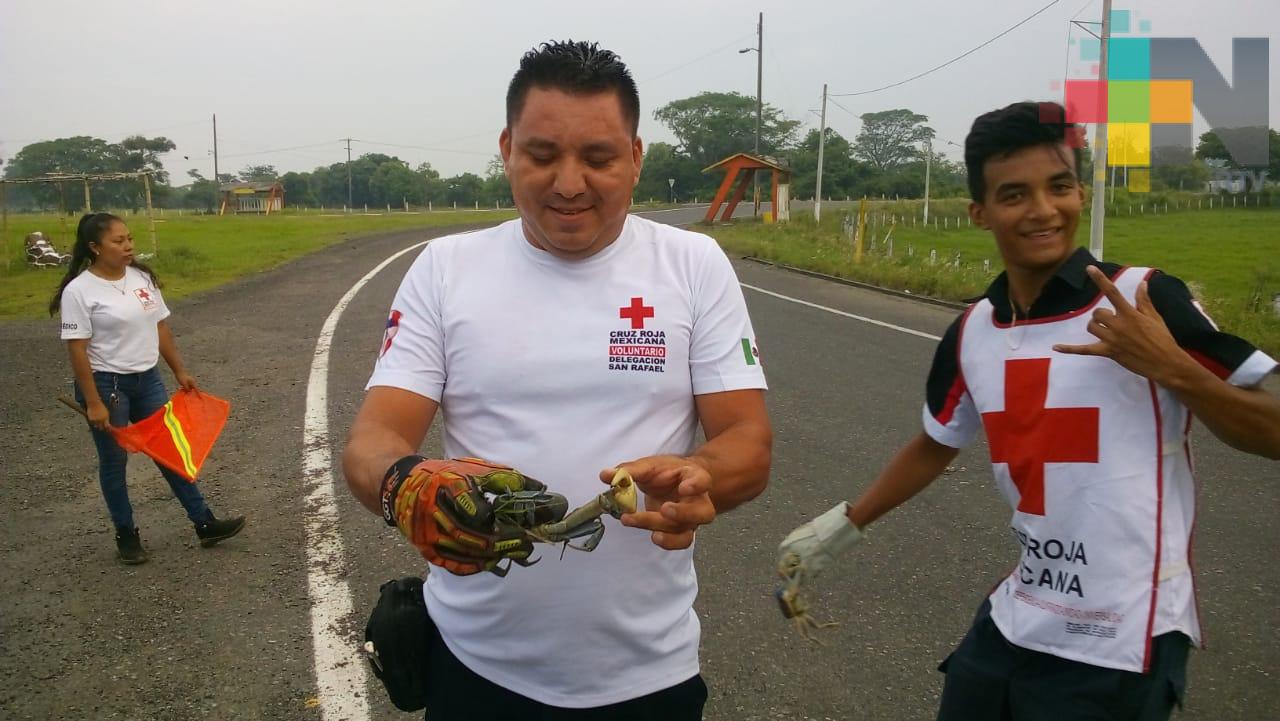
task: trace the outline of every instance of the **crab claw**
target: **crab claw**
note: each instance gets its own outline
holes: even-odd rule
[[[811,633],[811,629],[822,629],[838,626],[838,622],[819,623],[810,616],[808,605],[802,596],[803,568],[796,562],[798,558],[790,555],[779,564],[778,572],[785,582],[774,593],[784,618],[791,620],[798,631],[805,639],[823,645],[821,639]]]
[[[589,552],[595,549],[600,542],[604,534],[605,530],[603,523],[597,518],[592,520],[583,526],[576,529],[573,532],[565,542],[566,546],[582,551]],[[586,535],[586,540],[582,541],[581,544],[572,544],[569,539],[582,537]]]
[[[801,573],[799,567],[793,567],[786,571],[779,569],[779,575],[784,579],[784,583],[776,589],[775,596],[783,616],[787,619],[793,619],[804,614],[807,606],[800,597],[801,585]]]
[[[616,518],[626,513],[634,513],[638,506],[638,494],[637,487],[630,473],[624,469],[618,468],[611,482],[611,490],[602,496],[602,501],[608,501],[608,503],[602,503],[608,513]]]

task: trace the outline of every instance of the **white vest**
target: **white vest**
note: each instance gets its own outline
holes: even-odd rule
[[[1148,667],[1151,636],[1160,632],[1157,616],[1178,616],[1194,602],[1188,559],[1190,523],[1173,522],[1178,528],[1161,529],[1162,520],[1195,507],[1188,442],[1189,413],[1171,392],[1103,357],[1070,355],[1052,351],[1054,344],[1090,344],[1098,340],[1086,329],[1096,307],[1115,308],[1101,295],[1088,307],[1055,317],[997,325],[989,299],[975,304],[962,323],[959,352],[960,368],[987,435],[994,474],[1001,493],[1014,508],[1010,527],[1021,552],[1016,567],[990,595],[993,619],[1008,640],[1019,646],[1098,666],[1140,672]],[[1114,280],[1124,297],[1133,304],[1137,287],[1149,274],[1148,268],[1123,269]],[[1198,622],[1190,609],[1181,629],[1198,641]],[[1168,590],[1176,607],[1159,610],[1159,594]],[[1177,514],[1169,514],[1163,505],[1173,503]]]

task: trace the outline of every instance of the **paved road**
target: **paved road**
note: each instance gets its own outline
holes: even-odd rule
[[[230,397],[236,409],[201,482],[218,511],[249,513],[252,523],[240,538],[213,549],[202,550],[155,470],[134,462],[130,486],[152,562],[138,568],[117,566],[94,473],[93,449],[80,421],[51,401],[67,388],[63,350],[51,321],[1,323],[0,466],[6,470],[0,496],[0,590],[0,719],[317,719],[304,523],[316,510],[305,502],[300,466],[305,388],[317,336],[329,311],[351,285],[389,255],[429,236],[420,232],[353,241],[177,304],[172,321],[189,364],[206,388]],[[989,483],[981,446],[962,454],[955,471],[879,525],[842,571],[822,578],[817,613],[842,625],[824,634],[825,646],[802,643],[778,615],[771,596],[773,549],[787,529],[863,487],[893,448],[918,431],[922,381],[933,349],[931,341],[746,290],[771,386],[768,399],[777,435],[772,485],[760,499],[720,519],[699,537],[704,672],[712,688],[707,719],[931,719],[941,678],[933,669],[959,638],[983,592],[1010,567],[1016,552],[1003,529],[1008,514]],[[1190,709],[1181,717],[1198,721],[1272,718],[1280,708],[1279,567],[1273,563],[1280,496],[1276,464],[1235,454],[1199,431],[1202,502],[1197,534],[1201,600],[1212,648],[1192,656]],[[328,388],[328,416],[335,453],[357,406],[394,290],[413,253],[392,263],[357,294],[335,331]],[[354,635],[362,626],[381,580],[422,571],[418,555],[348,497],[339,482],[337,526],[347,562],[328,566],[354,590],[355,610],[337,626]],[[950,322],[950,311],[735,260],[744,284],[936,335]],[[373,719],[402,718],[374,686],[364,691]]]

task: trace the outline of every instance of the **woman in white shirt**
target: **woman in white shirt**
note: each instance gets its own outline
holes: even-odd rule
[[[132,515],[125,478],[127,455],[108,432],[108,424],[121,427],[152,415],[169,399],[157,364],[162,356],[182,388],[196,389],[196,381],[185,369],[166,320],[169,314],[154,271],[133,259],[133,238],[122,219],[107,213],[86,214],[79,223],[70,266],[50,304],[50,314],[61,312],[61,338],[66,341],[75,382],[76,398],[86,413],[98,454],[100,486],[116,532],[117,549],[123,563],[138,564],[148,560]],[[193,523],[202,546],[209,547],[238,533],[245,524],[245,518],[217,519],[207,505],[197,485],[156,464]]]

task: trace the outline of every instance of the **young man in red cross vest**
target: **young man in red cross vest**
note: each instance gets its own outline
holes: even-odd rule
[[[790,534],[780,548],[779,569],[797,588],[860,539],[867,525],[929,486],[981,429],[986,432],[996,484],[1013,509],[1010,525],[1018,545],[1018,564],[984,601],[969,632],[941,668],[947,674],[938,719],[1037,721],[1044,719],[1165,720],[1181,700],[1188,648],[1200,640],[1189,551],[1195,500],[1188,435],[1193,415],[1230,447],[1280,459],[1280,401],[1259,386],[1277,362],[1244,340],[1218,330],[1178,278],[1153,270],[1099,262],[1075,240],[1083,204],[1078,127],[1062,123],[1063,108],[1054,104],[1020,103],[980,116],[965,141],[973,223],[991,231],[1006,266],[980,299],[952,324],[939,344],[927,383],[922,432],[898,452],[857,502],[840,504]]]

